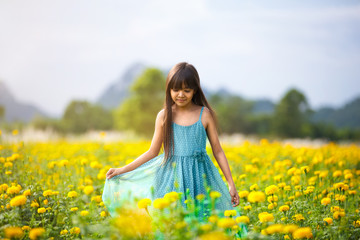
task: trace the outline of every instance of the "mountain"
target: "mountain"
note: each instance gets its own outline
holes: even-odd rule
[[[16,99],[4,83],[0,81],[0,106],[3,106],[5,109],[5,113],[4,120],[9,122],[18,121],[25,122],[29,122],[37,115],[43,116],[45,117],[49,115],[44,112],[37,107],[31,104],[25,104],[18,101]]]
[[[253,103],[254,104],[253,106],[252,113],[257,114],[266,114],[270,115],[274,113],[275,105],[274,103],[269,100],[263,99],[259,100],[254,100]]]
[[[338,109],[327,107],[321,108],[314,113],[310,121],[317,122],[323,122],[330,123],[339,128],[343,128],[346,127],[356,129],[360,129],[360,96]]]
[[[145,70],[146,66],[142,63],[135,63],[128,68],[123,75],[106,89],[100,96],[96,102],[98,104],[108,109],[116,108],[129,94],[129,88],[135,79]]]

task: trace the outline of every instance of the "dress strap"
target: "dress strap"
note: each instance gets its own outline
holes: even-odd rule
[[[199,120],[201,120],[202,113],[204,108],[204,105],[201,110]]]

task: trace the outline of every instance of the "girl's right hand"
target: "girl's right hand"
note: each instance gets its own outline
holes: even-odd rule
[[[110,179],[115,176],[123,173],[121,168],[110,168],[108,172],[106,174],[106,178],[109,179]]]

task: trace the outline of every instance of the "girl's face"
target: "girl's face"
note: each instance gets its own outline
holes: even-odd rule
[[[184,84],[182,89],[170,89],[171,97],[174,102],[179,106],[184,106],[190,103],[194,94],[194,89],[186,88],[184,88]]]

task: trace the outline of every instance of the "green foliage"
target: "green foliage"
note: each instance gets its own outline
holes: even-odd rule
[[[219,123],[219,127],[222,132],[226,133],[243,132],[247,132],[250,126],[250,123],[247,117],[251,112],[252,108],[252,103],[245,100],[238,96],[232,96],[234,95],[226,96],[222,96],[218,94],[214,94],[209,98],[209,102],[211,106],[213,106],[217,114]]]
[[[81,133],[85,132],[89,130],[104,130],[111,129],[113,124],[112,119],[111,113],[105,109],[98,105],[93,105],[86,101],[72,101],[67,107],[62,118],[63,123],[64,123],[67,130],[74,133]]]
[[[273,125],[275,131],[279,136],[288,137],[302,137],[302,132],[301,130],[303,125],[307,120],[307,116],[309,111],[309,107],[306,98],[302,93],[295,89],[290,89],[286,94],[281,100],[279,104],[276,106]]]
[[[155,121],[157,114],[161,108],[165,97],[165,88],[166,80],[161,70],[154,68],[148,68],[143,72],[130,88],[130,97],[125,100],[114,112],[114,116],[115,128],[119,130],[131,130],[140,135],[147,137],[151,137],[154,132]]]
[[[2,105],[0,105],[0,121],[4,119],[3,118],[5,117],[5,107]]]

